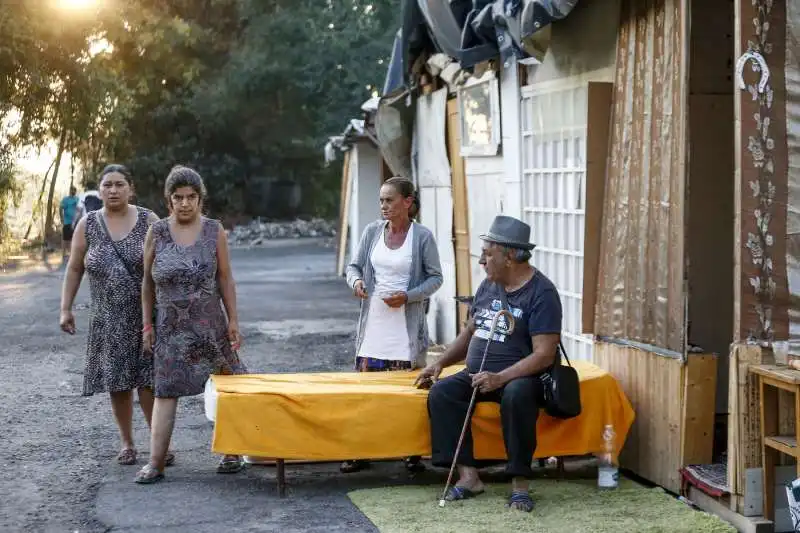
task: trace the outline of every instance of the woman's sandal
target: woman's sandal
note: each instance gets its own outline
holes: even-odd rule
[[[410,474],[417,474],[425,471],[426,469],[425,465],[421,461],[421,457],[409,457],[404,460],[405,466],[407,470]]]
[[[131,448],[125,448],[120,451],[116,459],[118,464],[127,466],[136,464],[137,457],[137,453],[135,449]]]
[[[224,474],[230,474],[237,473],[244,469],[245,466],[243,460],[239,457],[223,457],[220,461],[217,467],[217,473]]]
[[[348,460],[342,462],[340,466],[340,472],[345,473],[353,473],[358,472],[369,467],[369,462],[364,460]]]
[[[510,496],[506,505],[509,509],[513,509],[527,512],[531,512],[534,507],[534,503],[531,497],[527,491],[513,491]]]
[[[448,491],[445,497],[445,500],[450,501],[457,501],[464,500],[476,497],[484,492],[485,490],[473,491],[465,487],[457,486],[452,486]]]
[[[139,471],[134,479],[135,483],[142,484],[153,484],[163,480],[165,478],[164,474],[148,463]]]

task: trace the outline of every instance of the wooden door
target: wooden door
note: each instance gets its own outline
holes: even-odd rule
[[[453,229],[456,264],[456,290],[457,296],[472,296],[470,254],[470,246],[467,187],[464,160],[460,154],[460,135],[458,101],[454,98],[447,102],[447,141],[449,160],[451,168],[451,177],[453,200]],[[468,313],[468,305],[458,304],[458,332],[462,330],[467,319]]]

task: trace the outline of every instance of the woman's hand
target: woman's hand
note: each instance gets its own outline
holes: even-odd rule
[[[241,337],[239,329],[238,322],[234,321],[230,321],[228,325],[228,339],[231,344],[232,349],[235,351],[239,350],[241,346]]]
[[[60,317],[59,321],[61,330],[72,335],[74,335],[76,331],[75,324],[74,316],[71,310],[61,310]]]
[[[357,280],[354,285],[354,293],[357,297],[362,299],[366,299],[368,295],[367,294],[365,285],[363,280]]]
[[[402,306],[407,302],[408,298],[407,293],[403,292],[397,292],[392,294],[387,297],[383,298],[383,301],[390,307],[394,308],[398,308]]]
[[[154,331],[151,325],[145,325],[142,332],[143,351],[148,353],[152,352],[155,341],[155,336]]]

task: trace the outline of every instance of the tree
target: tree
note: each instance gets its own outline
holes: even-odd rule
[[[53,24],[54,17],[41,17],[42,2],[22,0],[0,14],[0,32],[10,35],[10,54],[0,53],[0,65],[8,74],[0,82],[0,118],[10,109],[19,113],[19,127],[9,139],[14,147],[60,141],[61,153],[70,152],[88,177],[109,161],[125,163],[134,171],[138,199],[153,209],[161,206],[162,181],[173,164],[191,164],[205,176],[211,195],[209,207],[214,214],[264,214],[263,204],[272,200],[259,195],[259,182],[278,180],[302,184],[307,201],[300,214],[324,213],[336,204],[338,181],[332,169],[323,168],[321,150],[328,136],[340,131],[349,119],[360,114],[359,106],[381,84],[400,13],[399,0],[376,3],[359,0],[314,2],[307,0],[135,0],[128,3],[106,1],[103,8],[70,24]],[[47,203],[53,199],[52,184]],[[277,216],[277,207],[267,213]]]

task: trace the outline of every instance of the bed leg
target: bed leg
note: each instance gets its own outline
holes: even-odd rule
[[[284,459],[277,459],[276,462],[277,471],[276,474],[278,486],[278,491],[279,497],[284,498],[286,495],[285,463]]]

